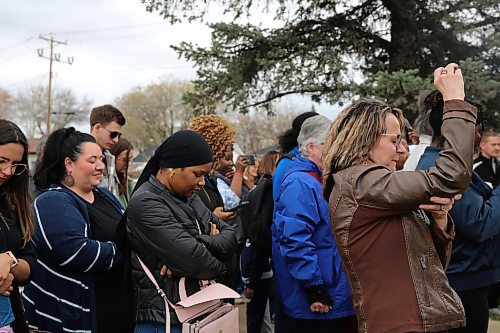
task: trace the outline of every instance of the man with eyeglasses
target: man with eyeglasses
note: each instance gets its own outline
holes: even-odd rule
[[[122,134],[122,128],[125,124],[126,120],[120,110],[113,106],[108,104],[93,108],[90,115],[91,134],[96,140],[96,142],[102,150],[105,157],[104,162],[106,167],[104,171],[100,186],[106,188],[119,198],[118,189],[118,185],[116,177],[114,156],[108,150],[117,143]]]

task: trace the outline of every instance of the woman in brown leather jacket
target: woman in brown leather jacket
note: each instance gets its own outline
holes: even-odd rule
[[[438,68],[434,73],[434,85],[442,92],[445,102],[442,132],[445,139],[444,147],[434,167],[424,171],[396,172],[396,162],[404,151],[401,146],[401,131],[404,125],[401,112],[380,101],[359,99],[341,113],[333,124],[324,148],[325,184],[324,194],[329,201],[334,236],[348,276],[358,320],[359,332],[375,333],[380,332],[438,332],[465,325],[464,311],[459,298],[450,286],[445,274],[451,251],[451,242],[454,236],[453,220],[447,216],[455,195],[463,193],[471,180],[474,133],[477,110],[464,101],[463,77],[457,64],[450,64],[445,68]]]

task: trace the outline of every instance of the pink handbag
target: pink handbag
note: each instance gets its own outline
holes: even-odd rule
[[[239,321],[238,308],[231,304],[225,303],[220,299],[233,298],[238,298],[241,296],[231,289],[219,283],[211,283],[208,281],[202,281],[201,290],[192,295],[187,297],[185,285],[185,277],[181,278],[179,284],[179,293],[181,300],[177,304],[173,304],[167,297],[164,291],[160,288],[153,275],[139,257],[137,257],[141,266],[151,281],[155,286],[159,295],[164,299],[166,310],[166,333],[170,333],[170,316],[169,305],[172,306],[179,320],[182,324],[182,333],[239,333]]]

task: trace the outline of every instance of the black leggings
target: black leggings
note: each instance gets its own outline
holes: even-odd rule
[[[451,333],[459,332],[462,333],[487,333],[489,320],[488,301],[488,291],[489,287],[480,288],[461,292],[457,292],[461,300],[465,310],[466,318],[466,326],[448,331]]]

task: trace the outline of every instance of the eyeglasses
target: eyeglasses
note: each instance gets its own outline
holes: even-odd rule
[[[112,139],[114,139],[118,137],[119,139],[122,135],[122,133],[117,131],[111,131],[105,128],[106,127],[101,127],[104,129],[109,132],[111,140]]]
[[[28,167],[26,164],[16,164],[8,163],[10,162],[4,160],[0,160],[0,171],[4,171],[10,168],[11,174],[14,175],[20,175],[25,171],[29,168]]]
[[[389,136],[396,137],[396,140],[395,145],[396,149],[400,149],[402,141],[403,138],[402,138],[401,134],[397,134],[383,133],[382,136]]]

